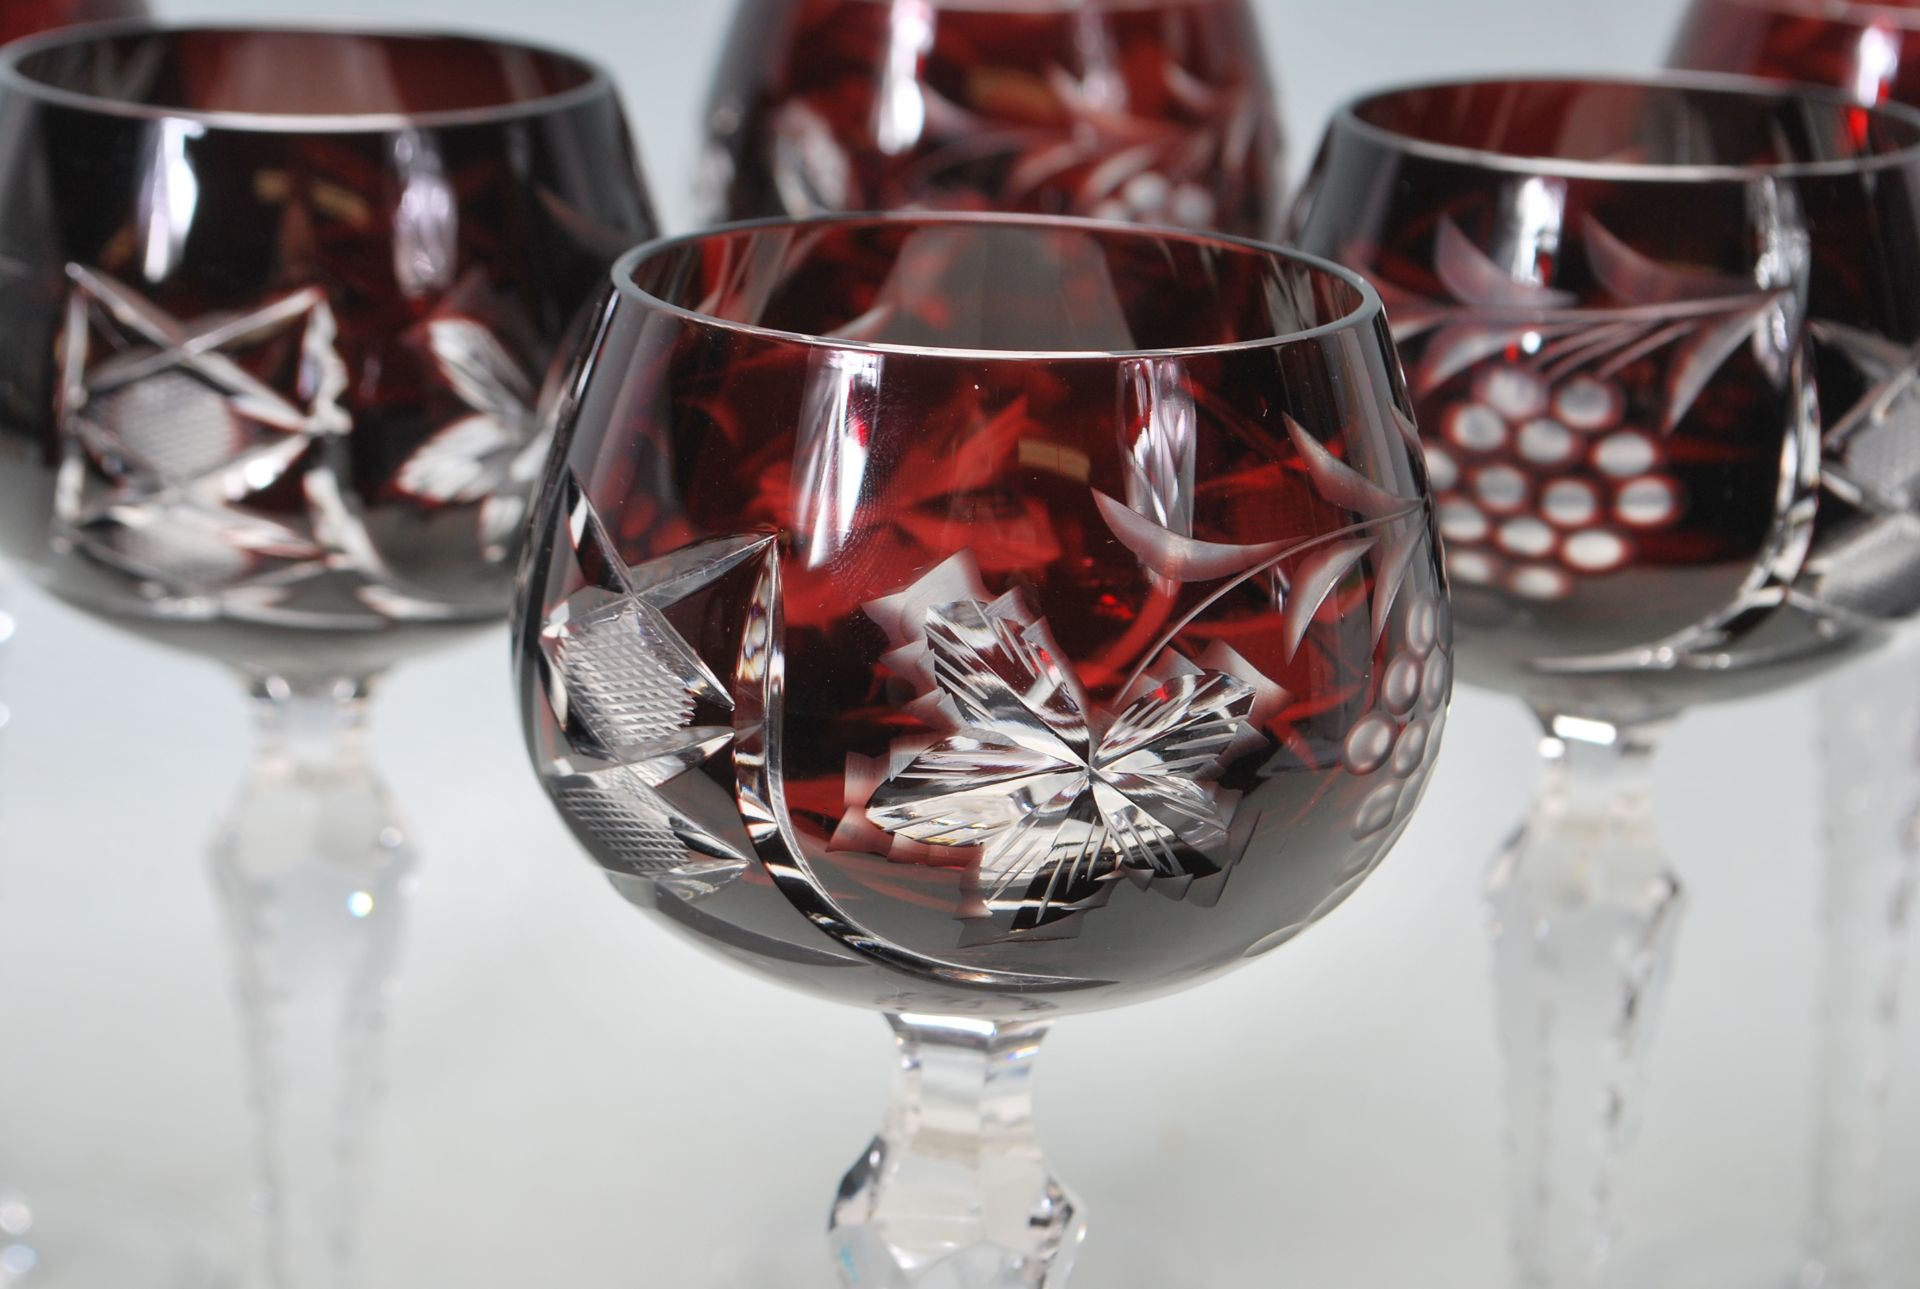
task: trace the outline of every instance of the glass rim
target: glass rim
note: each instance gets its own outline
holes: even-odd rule
[[[611,276],[617,295],[647,308],[712,329],[824,350],[976,361],[1114,362],[1148,358],[1184,358],[1275,349],[1367,326],[1385,315],[1381,297],[1363,275],[1325,258],[1288,247],[1222,233],[1058,215],[976,211],[899,211],[773,217],[725,223],[690,232],[660,237],[631,248],[612,265]],[[1315,326],[1253,338],[1200,345],[1128,349],[1011,350],[860,341],[735,321],[663,299],[639,286],[634,275],[643,263],[678,249],[723,237],[766,231],[889,225],[1025,228],[1033,231],[1066,230],[1132,238],[1171,238],[1197,245],[1225,246],[1296,264],[1352,288],[1359,298],[1343,315]]]
[[[14,93],[60,107],[147,122],[178,121],[234,132],[292,134],[362,134],[494,124],[560,112],[615,93],[613,78],[599,62],[563,48],[469,30],[341,22],[256,23],[172,22],[148,17],[79,24],[19,40],[0,48],[0,92]],[[290,113],[216,110],[158,105],[111,98],[49,84],[22,71],[24,59],[48,51],[99,45],[121,38],[147,36],[174,38],[195,35],[276,36],[358,39],[392,43],[445,41],[550,58],[578,69],[584,76],[578,85],[532,98],[472,107],[409,112]]]
[[[1442,78],[1404,83],[1363,92],[1346,100],[1335,110],[1328,133],[1345,129],[1407,154],[1484,169],[1535,176],[1643,183],[1694,183],[1832,177],[1875,172],[1920,163],[1920,110],[1897,103],[1863,104],[1830,87],[1783,83],[1752,76],[1705,72],[1669,72],[1644,75],[1596,75],[1572,72]],[[1364,119],[1359,110],[1371,104],[1421,93],[1499,87],[1563,86],[1671,91],[1708,98],[1814,103],[1849,112],[1864,112],[1896,122],[1913,132],[1912,141],[1897,148],[1853,159],[1740,164],[1616,162],[1533,156],[1418,138]]]

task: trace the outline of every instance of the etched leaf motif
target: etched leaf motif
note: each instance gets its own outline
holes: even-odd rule
[[[1435,272],[1455,304],[1437,312],[1432,302],[1400,312],[1418,323],[1396,326],[1396,336],[1406,339],[1431,329],[1415,375],[1415,389],[1423,395],[1502,353],[1523,354],[1545,373],[1561,378],[1584,366],[1609,379],[1630,364],[1671,349],[1663,427],[1670,433],[1687,415],[1719,370],[1748,338],[1756,339],[1756,355],[1777,380],[1785,377],[1786,357],[1765,326],[1787,292],[1757,285],[1755,280],[1700,267],[1662,263],[1633,248],[1588,215],[1583,224],[1584,255],[1598,285],[1617,304],[1582,307],[1577,296],[1511,275],[1473,244],[1451,220],[1443,220],[1434,246]]]
[[[1665,264],[1633,249],[1589,215],[1584,224],[1586,258],[1596,278],[1617,299],[1626,303],[1663,304],[1685,301],[1722,300],[1752,295],[1755,287],[1753,280],[1697,268]]]
[[[402,467],[395,480],[402,491],[434,504],[479,504],[480,545],[487,559],[504,560],[528,508],[528,498],[543,468],[553,427],[529,376],[490,330],[469,318],[437,318],[427,326],[428,345],[443,378],[475,415],[457,420],[431,437]]]
[[[977,602],[966,602],[930,612],[926,628],[937,684],[954,702],[965,720],[999,732],[1017,744],[1044,755],[1084,756],[1090,736],[1085,717],[1086,703],[1060,662],[1060,651],[1042,625],[1026,626],[1006,613],[991,613]]]
[[[1664,432],[1671,433],[1686,416],[1716,374],[1763,323],[1773,306],[1772,296],[1740,308],[1695,330],[1678,352],[1669,379],[1667,404],[1663,427]]]
[[[1383,638],[1395,603],[1404,586],[1414,558],[1427,539],[1427,532],[1424,524],[1403,520],[1392,525],[1385,540],[1385,549],[1378,567],[1372,605],[1373,635],[1376,644]]]
[[[466,318],[438,319],[428,325],[428,342],[438,368],[450,387],[475,414],[452,423],[428,440],[402,467],[396,481],[405,492],[435,503],[468,503],[487,499],[508,479],[519,455],[538,434],[532,383],[491,332]]]
[[[1452,322],[1436,329],[1424,350],[1415,380],[1415,389],[1423,395],[1429,394],[1454,377],[1482,362],[1518,346],[1538,328],[1532,323],[1506,324],[1490,321]]]
[[[1274,542],[1246,545],[1215,543],[1176,534],[1096,488],[1094,501],[1117,538],[1152,572],[1175,583],[1212,580],[1237,574],[1270,562],[1284,552],[1287,542]]]
[[[509,421],[524,419],[536,398],[532,382],[492,332],[482,324],[466,318],[445,318],[432,321],[427,327],[428,343],[439,370],[462,399],[478,413]]]
[[[1240,737],[1257,701],[1255,687],[1227,673],[1185,668],[1145,688],[1116,717],[1104,721],[1079,691],[1045,625],[1011,595],[991,604],[969,599],[930,608],[924,629],[936,681],[953,730],[931,746],[919,748],[880,783],[865,806],[868,818],[883,830],[932,847],[979,847],[979,880],[988,909],[1011,898],[1040,927],[1088,906],[1090,887],[1124,873],[1150,884],[1158,878],[1188,879],[1222,870],[1236,802],[1215,783],[1221,757]]]
[[[1292,592],[1286,607],[1286,638],[1289,658],[1296,654],[1315,616],[1333,590],[1363,556],[1378,544],[1375,538],[1359,538],[1338,543],[1316,552],[1305,560],[1293,577]]]
[[[1322,497],[1370,519],[1382,520],[1401,516],[1419,504],[1417,499],[1400,497],[1365,478],[1350,465],[1336,457],[1314,438],[1292,416],[1285,416],[1285,422],[1290,439],[1301,456]]]
[[[456,421],[432,437],[400,470],[395,480],[401,489],[415,496],[442,503],[468,503],[484,499],[493,491],[503,473],[503,453],[509,458],[523,446],[523,441],[513,429],[491,416],[473,416]]]
[[[1573,294],[1514,277],[1475,245],[1450,217],[1440,221],[1435,244],[1435,271],[1442,284],[1460,302],[1483,307],[1545,310],[1571,306],[1577,299]]]

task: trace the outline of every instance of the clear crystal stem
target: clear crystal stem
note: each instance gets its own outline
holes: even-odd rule
[[[275,677],[256,682],[253,691],[258,743],[249,778],[212,855],[213,874],[229,915],[256,1102],[264,1249],[268,1283],[276,1289],[342,1289],[352,1281],[363,1140],[379,1077],[380,1035],[401,941],[413,857],[366,753],[366,682],[346,679],[292,680]]]
[[[1684,899],[1656,841],[1651,810],[1652,762],[1661,727],[1549,715],[1541,748],[1544,770],[1533,813],[1494,866],[1491,889],[1498,1000],[1507,1060],[1513,1238],[1519,1285],[1526,1289],[1583,1289],[1604,1283],[1616,1237],[1614,1186],[1638,1117],[1638,1083],[1668,973]]]
[[[1920,852],[1920,684],[1914,683],[1912,653],[1900,650],[1851,669],[1827,684],[1821,694],[1825,829],[1824,916],[1817,1038],[1816,1111],[1810,1222],[1802,1282],[1810,1289],[1871,1289],[1884,1283],[1888,1112],[1908,930]]]
[[[1083,1210],[1051,1174],[1034,1131],[1030,1084],[1033,1061],[1050,1027],[1044,1023],[1006,1024],[972,1018],[890,1015],[901,1057],[899,1076],[881,1133],[846,1176],[830,1222],[834,1246],[844,1281],[860,1289],[1050,1289],[1065,1285],[1084,1230]]]

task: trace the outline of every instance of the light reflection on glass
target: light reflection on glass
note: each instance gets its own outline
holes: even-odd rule
[[[143,270],[148,281],[159,282],[168,277],[180,262],[198,204],[199,188],[188,152],[188,143],[205,133],[198,123],[176,119],[156,121],[151,132],[151,151],[141,180],[140,215],[145,231]]]

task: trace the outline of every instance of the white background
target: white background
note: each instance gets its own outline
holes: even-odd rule
[[[876,1126],[892,1050],[880,1020],[764,985],[674,941],[611,894],[551,816],[518,749],[502,638],[490,637],[403,669],[381,693],[376,748],[424,853],[365,1201],[365,1289],[619,1289],[826,1285],[822,1224],[834,1183]],[[1184,997],[1064,1023],[1040,1066],[1041,1125],[1057,1167],[1094,1212],[1082,1289],[1487,1288],[1505,1283],[1499,1087],[1480,890],[1486,863],[1519,817],[1532,781],[1532,731],[1513,703],[1465,693],[1424,812],[1382,874],[1337,915],[1291,948]],[[138,643],[25,592],[0,685],[11,705],[0,870],[0,1175],[34,1193],[53,1287],[185,1289],[210,1283],[193,1258],[231,1259],[248,1231],[249,1121],[223,932],[206,874],[203,845],[239,778],[248,734],[238,687],[215,668]],[[1697,713],[1678,727],[1662,760],[1662,835],[1693,896],[1662,1042],[1650,1069],[1645,1143],[1625,1182],[1631,1287],[1784,1286],[1804,1193],[1816,884],[1812,701],[1804,694]],[[1362,87],[1453,72],[1653,66],[1679,17],[1670,0],[1265,0],[1265,34],[1283,81],[1299,165],[1333,104]],[[669,226],[686,226],[699,104],[730,7],[717,0],[444,0],[282,3],[198,0],[167,15],[445,24],[522,34],[594,53],[617,71]],[[1913,1211],[1920,1140],[1911,1079],[1899,1087],[1894,1212]]]

